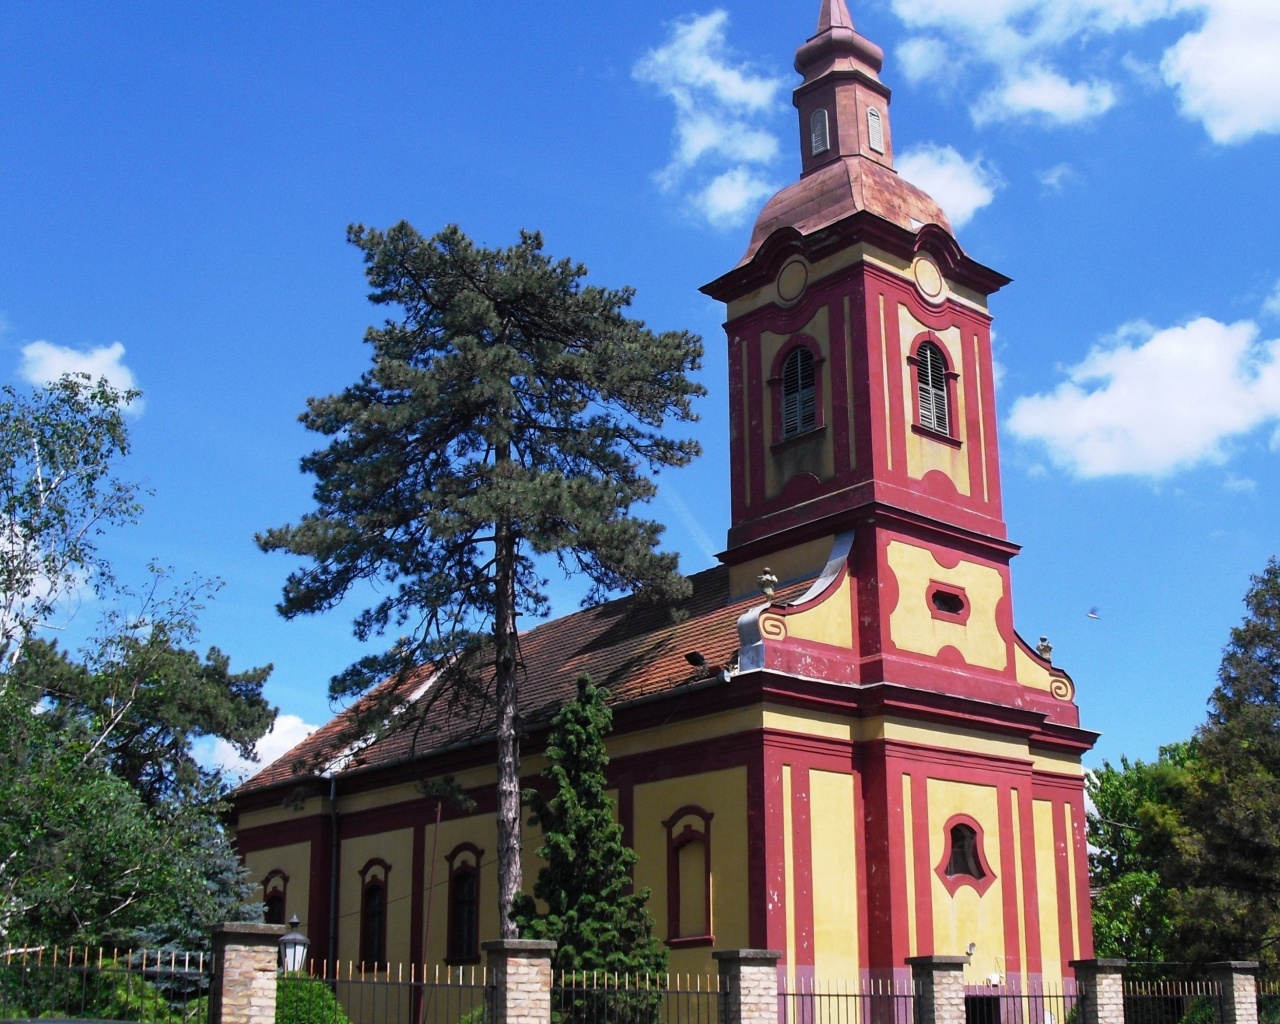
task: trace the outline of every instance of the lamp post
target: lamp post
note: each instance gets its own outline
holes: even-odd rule
[[[293,973],[303,970],[306,962],[306,956],[309,946],[309,940],[299,929],[299,920],[295,913],[289,922],[290,931],[281,937],[279,941],[280,951],[280,963],[285,973]]]

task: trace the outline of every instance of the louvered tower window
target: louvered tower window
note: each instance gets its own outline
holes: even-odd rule
[[[867,112],[868,132],[868,143],[870,148],[877,153],[883,154],[885,150],[884,143],[883,123],[881,113],[875,108],[869,108]]]
[[[789,438],[813,429],[816,425],[816,397],[814,361],[812,353],[806,348],[798,347],[787,356],[782,368],[782,438]]]
[[[920,345],[917,354],[917,377],[920,425],[945,434],[950,434],[950,425],[946,377],[946,365],[941,351],[935,343],[927,341]]]
[[[826,108],[819,108],[812,113],[810,121],[811,141],[811,155],[818,155],[828,151],[830,147],[828,114]]]

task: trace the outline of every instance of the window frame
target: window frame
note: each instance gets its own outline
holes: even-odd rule
[[[284,924],[287,920],[287,894],[289,877],[282,869],[276,868],[268,872],[260,884],[263,891],[263,922],[270,924]],[[278,900],[280,908],[279,921],[270,920],[269,907]],[[278,888],[273,887],[278,882]]]
[[[916,338],[907,361],[912,368],[913,431],[957,448],[961,447],[957,412],[956,393],[959,374],[951,367],[945,346],[938,337],[931,332],[927,332]],[[938,354],[941,366],[942,394],[948,426],[945,431],[923,421],[921,399],[921,378],[925,368],[925,360],[920,356],[927,346]]]
[[[826,108],[819,106],[812,111],[809,118],[809,133],[810,157],[818,157],[831,152],[830,114]],[[819,133],[821,133],[822,146],[818,149]]]
[[[976,890],[979,896],[983,895],[995,881],[996,877],[985,854],[985,832],[980,822],[969,814],[957,813],[948,818],[943,827],[943,848],[941,857],[935,868],[935,873],[951,895],[955,895],[962,886],[969,886]],[[980,878],[964,872],[951,873],[947,871],[952,859],[954,832],[959,826],[973,831],[974,837],[973,853],[979,867],[985,873]]]
[[[383,859],[376,857],[370,859],[359,871],[361,882],[359,953],[362,967],[376,972],[388,970],[389,956],[387,940],[389,908],[389,875],[392,865]],[[375,936],[370,918],[370,902],[375,891],[381,894],[380,918]]]
[[[714,945],[715,938],[712,916],[712,877],[711,822],[715,814],[698,805],[689,804],[681,807],[662,823],[667,833],[667,934],[666,945],[671,948],[684,948]],[[706,928],[701,934],[681,935],[681,888],[680,855],[683,848],[694,842],[701,842],[703,850],[703,890],[704,898],[703,919]],[[674,830],[682,821],[685,825],[678,833]],[[690,818],[697,818],[701,824],[696,827]]]
[[[772,445],[775,449],[818,436],[825,430],[825,393],[823,375],[825,359],[817,342],[807,335],[798,334],[792,336],[778,351],[773,361],[767,383],[770,388],[773,430]],[[789,435],[784,435],[786,401],[784,376],[787,362],[797,351],[802,349],[810,355],[813,378],[813,425]]]
[[[446,964],[471,964],[480,962],[480,927],[479,923],[480,893],[480,868],[484,851],[471,842],[463,842],[454,847],[445,858],[448,865]],[[463,878],[470,878],[472,885],[472,901],[469,914],[469,936],[463,931],[464,925],[460,905],[460,885]],[[468,948],[462,948],[467,937],[470,937]]]

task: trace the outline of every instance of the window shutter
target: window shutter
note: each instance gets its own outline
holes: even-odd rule
[[[812,113],[810,122],[811,138],[811,155],[818,155],[830,149],[828,113],[825,108],[819,108]]]
[[[884,154],[884,140],[882,116],[877,108],[869,108],[867,112],[868,132],[868,145],[875,152]]]
[[[950,434],[945,365],[940,349],[932,342],[924,342],[917,352],[917,382],[921,425],[944,434]]]
[[[813,429],[816,425],[816,396],[814,362],[812,354],[806,348],[796,348],[787,357],[783,364],[782,377],[782,435],[784,439]]]

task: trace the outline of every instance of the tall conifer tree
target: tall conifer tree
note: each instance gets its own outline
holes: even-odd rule
[[[353,225],[348,239],[363,251],[373,302],[397,308],[400,316],[366,332],[373,364],[354,385],[337,395],[311,399],[301,422],[332,440],[301,463],[315,478],[315,508],[296,524],[268,531],[258,538],[264,550],[285,550],[313,560],[289,576],[279,610],[287,617],[330,609],[355,587],[372,602],[354,620],[357,638],[406,631],[385,652],[364,658],[330,683],[335,698],[362,693],[387,676],[407,679],[417,667],[431,663],[437,675],[429,696],[471,694],[466,710],[480,729],[495,729],[498,752],[498,896],[503,938],[516,936],[510,910],[521,885],[517,685],[520,667],[517,614],[546,614],[542,555],[591,580],[590,602],[626,589],[674,599],[688,592],[674,556],[656,551],[662,527],[631,512],[656,493],[650,473],[689,462],[698,445],[661,434],[666,420],[693,420],[692,399],[704,391],[690,376],[702,358],[701,341],[687,332],[654,333],[624,314],[633,292],[585,285],[583,265],[547,257],[538,234],[522,233],[519,243],[506,249],[479,249],[455,226],[427,239],[403,222],[385,232]],[[410,726],[416,718],[367,700],[357,731],[376,721]]]
[[[605,773],[608,762],[603,738],[612,728],[612,715],[603,693],[584,676],[578,680],[578,695],[559,712],[549,732],[544,777],[550,784],[550,796],[529,793],[534,822],[542,828],[543,842],[537,854],[547,862],[538,875],[533,895],[548,907],[540,915],[532,898],[521,896],[516,915],[523,937],[556,940],[553,968],[562,971],[603,971],[622,974],[657,974],[666,971],[666,949],[651,935],[652,921],[646,907],[650,890],[631,891],[631,869],[638,858],[624,843],[621,825],[615,821]]]

